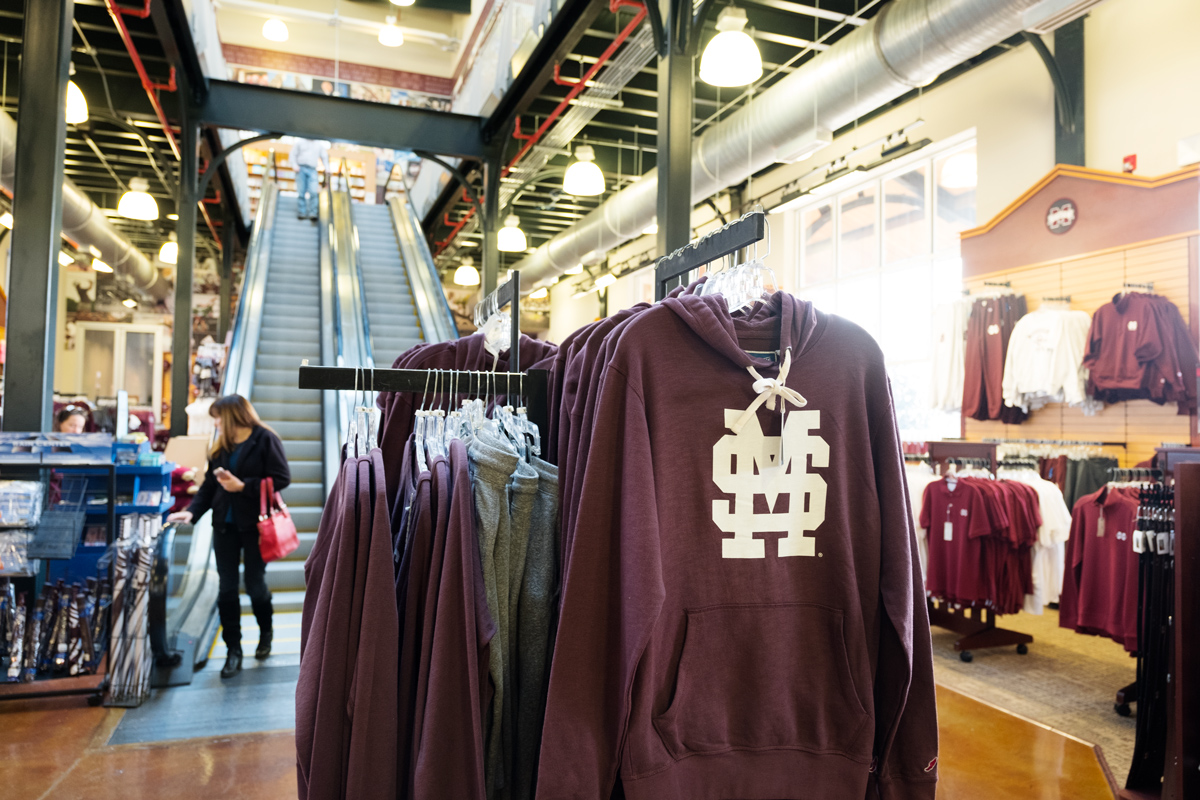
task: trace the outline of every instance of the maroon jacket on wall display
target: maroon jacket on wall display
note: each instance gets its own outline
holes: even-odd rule
[[[711,800],[812,797],[830,800],[933,798],[937,775],[937,731],[930,637],[897,426],[881,350],[870,336],[847,320],[817,312],[810,304],[780,293],[743,320],[731,317],[721,296],[669,298],[627,320],[601,379],[579,494],[549,687],[537,790],[539,800],[608,799],[618,779],[629,800]],[[750,354],[778,350],[782,360]]]

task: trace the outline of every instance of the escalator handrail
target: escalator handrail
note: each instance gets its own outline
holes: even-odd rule
[[[429,342],[447,341],[458,337],[457,327],[430,249],[419,224],[409,196],[406,190],[402,198],[394,194],[388,201],[390,215],[403,260],[413,285],[413,299],[425,339]]]
[[[242,292],[239,302],[221,392],[222,396],[234,393],[249,397],[253,383],[255,355],[261,334],[263,305],[269,265],[279,186],[272,180],[265,180],[247,253]]]
[[[341,337],[338,307],[336,300],[336,278],[333,245],[331,193],[328,180],[319,197],[319,260],[321,339],[321,364],[326,365],[338,364],[338,354],[341,344]],[[339,470],[341,437],[339,422],[340,410],[339,393],[333,390],[323,390],[321,394],[322,402],[322,442],[324,490],[326,494],[332,490]]]
[[[334,256],[338,337],[338,366],[356,366],[372,369],[374,365],[367,336],[365,299],[361,289],[361,267],[358,256],[358,245],[350,208],[351,196],[347,190],[340,190],[331,193],[331,229],[332,251]],[[359,391],[341,391],[339,432],[344,436],[355,413],[355,408],[364,398],[365,386]]]

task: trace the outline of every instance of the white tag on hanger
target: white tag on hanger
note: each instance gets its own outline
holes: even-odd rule
[[[943,539],[948,542],[953,540],[953,521],[948,521],[944,523],[943,534]]]
[[[1170,546],[1169,538],[1169,534],[1164,532],[1158,534],[1157,551],[1160,554],[1167,554]]]
[[[1134,553],[1144,553],[1146,549],[1146,533],[1139,529],[1134,531],[1132,546]]]

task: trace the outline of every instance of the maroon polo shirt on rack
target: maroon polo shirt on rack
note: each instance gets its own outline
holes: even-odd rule
[[[1077,502],[1075,509],[1077,518],[1071,535],[1078,535],[1071,565],[1078,579],[1077,615],[1076,628],[1083,631],[1104,634],[1123,644],[1128,651],[1136,649],[1137,617],[1138,558],[1132,549],[1133,532],[1136,528],[1138,503],[1137,490],[1130,487],[1115,488],[1107,486]]]
[[[966,603],[989,600],[988,576],[985,569],[982,539],[993,532],[993,525],[982,489],[965,479],[958,478],[952,490],[946,479],[931,483],[925,488],[919,525],[928,532],[928,562],[926,589],[931,596],[951,601]]]

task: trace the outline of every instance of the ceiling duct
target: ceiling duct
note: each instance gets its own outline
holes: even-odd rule
[[[164,299],[172,289],[149,259],[111,225],[103,212],[86,194],[68,179],[64,179],[62,205],[62,233],[85,250],[91,245],[100,251],[99,258],[113,268],[115,275],[129,280],[134,288],[157,299]],[[0,187],[13,192],[16,152],[17,123],[6,112],[0,112]]]
[[[928,84],[938,75],[1023,30],[1023,12],[1039,4],[1037,0],[895,0],[882,8],[879,14],[767,90],[726,119],[707,129],[694,144],[692,167],[692,203],[696,203],[791,155],[796,149],[796,139],[810,137],[816,129],[836,130],[916,87]],[[657,176],[653,170],[631,185],[615,194],[571,228],[559,234],[516,265],[525,290],[576,265],[591,251],[607,251],[641,234],[656,216]]]

